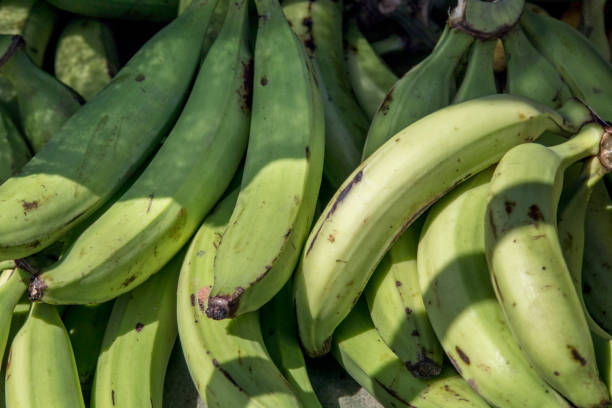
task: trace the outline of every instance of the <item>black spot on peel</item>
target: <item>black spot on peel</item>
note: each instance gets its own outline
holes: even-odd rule
[[[385,97],[378,111],[384,115],[388,115],[387,114],[390,108],[390,103],[391,103],[393,99],[393,95],[394,87],[392,87]]]
[[[135,329],[137,332],[141,332],[144,326],[144,324],[140,322],[138,322],[135,327]]]
[[[263,86],[266,86],[268,84],[268,80],[266,76],[262,76],[260,80],[260,84]]]
[[[412,331],[411,334],[412,336],[417,337],[420,335],[418,331],[418,329],[417,331],[416,329]]]
[[[336,210],[339,204],[344,200],[355,184],[359,183],[362,179],[363,174],[361,169],[353,178],[349,183],[340,193],[336,199],[330,210],[324,219],[328,219]],[[323,222],[317,231],[308,248],[306,252],[306,256],[308,255],[318,237],[320,231],[324,224]]]
[[[552,373],[556,376],[559,376],[561,374],[557,371],[555,371]]]
[[[115,394],[114,390],[111,390],[111,397],[112,405],[115,406]]]
[[[141,82],[146,79],[145,75],[141,73],[140,73],[135,77],[135,81],[140,82]]]
[[[136,277],[137,276],[133,275],[129,277],[121,284],[122,287],[126,287],[130,285],[136,278]]]
[[[540,221],[544,221],[544,217],[539,207],[535,204],[534,204],[529,207],[527,215],[535,224],[539,223]]]
[[[574,360],[580,363],[581,366],[585,366],[587,363],[585,358],[578,352],[576,348],[570,345],[567,345],[568,349],[570,349],[571,355]]]
[[[224,295],[219,295],[208,298],[208,307],[206,311],[207,317],[217,320],[234,317],[239,305],[240,298],[244,291],[243,287],[237,287],[230,296]]]
[[[506,200],[504,203],[504,207],[507,214],[511,214],[513,210],[516,205],[516,202]]]
[[[195,296],[196,295],[192,294],[190,296],[190,302],[192,307],[195,307]]]
[[[146,213],[148,213],[150,212],[154,197],[154,193],[152,193],[148,196],[149,200],[146,211]]]
[[[388,387],[379,380],[376,378],[374,378],[374,381],[390,395],[394,398],[398,400],[407,406],[411,408],[418,408],[407,401],[403,399],[392,389]]]
[[[246,61],[242,61],[242,82],[240,88],[235,92],[239,95],[241,103],[241,108],[246,112],[250,112],[252,104],[253,75],[253,60],[252,58]]]
[[[398,287],[402,286],[402,283],[400,281],[396,281],[395,284],[396,287]]]
[[[412,314],[412,310],[408,307],[406,307],[405,310],[406,315],[410,316]]]
[[[584,282],[583,283],[583,294],[589,294],[592,290],[591,286],[588,283]]]
[[[305,154],[307,161],[310,157],[310,151],[309,146],[306,146],[305,150]]]
[[[212,361],[213,366],[221,372],[239,391],[244,392],[244,391],[232,377],[226,370],[221,367],[217,360],[213,358]]]
[[[468,365],[470,365],[470,360],[468,356],[464,353],[462,349],[457,346],[456,345],[455,349],[462,361],[466,363]]]
[[[416,363],[409,362],[405,362],[405,365],[415,378],[431,378],[439,375],[441,371],[441,367],[428,357],[421,351],[419,351],[418,360]]]

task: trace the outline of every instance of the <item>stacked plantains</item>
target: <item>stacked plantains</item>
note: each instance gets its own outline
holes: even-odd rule
[[[5,0],[0,3],[0,209],[0,349],[3,353],[0,405],[11,408],[162,407],[164,377],[177,336],[194,385],[208,407],[322,407],[309,378],[307,361],[330,353],[353,379],[386,407],[450,408],[461,407],[609,407],[612,386],[612,67],[605,29],[606,1],[583,1],[576,29],[523,0],[459,0],[439,27],[437,42],[429,54],[405,73],[382,59],[382,44],[368,41],[363,15],[369,2],[330,0],[90,0]],[[154,23],[157,31],[127,59],[113,29],[121,21]],[[419,17],[410,16],[405,4],[386,12],[405,25],[434,30],[432,5],[420,4]]]

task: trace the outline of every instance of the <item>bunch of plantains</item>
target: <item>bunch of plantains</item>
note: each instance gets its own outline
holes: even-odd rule
[[[604,0],[586,0],[561,12],[545,2],[539,6],[520,0],[438,2],[335,0],[1,0],[0,9],[0,355],[4,356],[0,377],[0,406],[11,408],[162,408],[164,381],[171,352],[178,337],[193,383],[208,408],[322,408],[309,377],[307,361],[330,353],[354,380],[386,408],[532,407],[601,408],[610,406],[612,382],[612,75]],[[389,61],[410,53],[405,34],[415,43],[433,45],[407,72]],[[152,32],[141,43],[133,39],[143,27]],[[392,28],[382,36],[367,27]]]

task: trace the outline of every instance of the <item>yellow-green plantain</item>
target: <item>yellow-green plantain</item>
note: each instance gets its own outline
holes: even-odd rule
[[[119,69],[119,60],[113,35],[108,25],[101,21],[89,18],[75,18],[68,23],[63,30],[57,42],[55,53],[54,67],[56,78],[73,89],[86,100],[91,99],[95,94],[109,83]]]
[[[484,244],[484,219],[489,182],[494,168],[483,171],[445,196],[430,209],[418,245],[418,279],[430,321],[447,355],[462,377],[484,398],[494,407],[569,407],[567,402],[540,378],[523,355],[504,319],[503,312],[495,296],[487,265]]]
[[[509,326],[523,352],[540,376],[575,405],[581,407],[606,407],[610,398],[606,388],[599,378],[589,327],[562,251],[557,232],[557,209],[565,169],[571,164],[583,158],[598,155],[604,166],[611,166],[610,157],[610,136],[597,124],[588,124],[575,136],[566,142],[549,148],[535,143],[517,146],[505,154],[496,168],[490,184],[485,219],[485,244],[487,260],[495,291]]]
[[[362,301],[355,308],[341,324],[334,338],[332,352],[335,358],[355,380],[387,408],[437,408],[484,407],[488,406],[452,368],[447,366],[439,376],[433,379],[425,380],[417,379],[408,371],[403,363],[385,344],[373,326],[367,314],[367,309]]]
[[[19,176],[13,177],[0,186],[0,260],[20,258],[37,252],[53,243],[108,200],[135,171],[168,131],[174,121],[191,86],[200,56],[200,46],[216,0],[196,0],[182,15],[162,29],[145,44],[120,71],[110,84],[73,115],[45,146],[22,170]]]
[[[443,351],[430,324],[419,288],[417,269],[417,246],[422,222],[417,221],[401,235],[381,261],[365,289],[364,293],[373,323],[381,337],[415,377],[423,378],[434,377],[441,373],[443,358]]]
[[[22,37],[16,36],[0,35],[0,47],[2,54],[0,58],[0,74],[9,81],[15,90],[19,109],[20,122],[25,135],[34,152],[38,152],[62,127],[66,122],[81,106],[83,100],[77,93],[34,64],[23,50],[25,44]]]
[[[6,405],[11,408],[37,408],[41,407],[56,408],[84,408],[85,406],[81,392],[75,359],[68,334],[54,305],[37,303],[32,305],[27,319],[13,340],[7,365],[5,385]]]
[[[391,245],[413,221],[441,196],[472,175],[495,163],[512,146],[536,139],[545,130],[560,131],[576,127],[558,113],[545,106],[521,97],[506,95],[493,95],[449,106],[427,116],[400,131],[361,164],[334,195],[308,237],[296,278],[296,305],[301,342],[309,356],[321,355],[329,350],[330,338],[335,328],[350,311],[378,263]],[[584,107],[571,104],[573,121],[578,126],[591,117]]]
[[[507,62],[506,85],[506,92],[527,97],[555,108],[560,106],[568,99],[572,97],[569,89],[553,66],[532,44],[519,25],[502,38]]]
[[[96,367],[91,399],[91,406],[97,408],[115,407],[122,408],[143,407],[162,408],[163,387],[168,361],[177,336],[176,309],[176,291],[178,275],[185,252],[181,252],[162,269],[162,270],[132,291],[121,296],[114,303],[106,328]]]
[[[215,259],[215,281],[208,300],[207,316],[216,319],[224,319],[258,309],[275,295],[291,276],[312,221],[322,176],[324,149],[324,120],[321,96],[305,49],[290,27],[277,0],[255,0],[260,17],[255,49],[254,83],[252,116],[247,153],[239,198]]]
[[[355,18],[351,18],[348,22],[344,39],[345,41],[345,56],[349,79],[355,96],[361,107],[367,113],[369,120],[374,116],[385,96],[392,86],[397,82],[398,78],[385,63],[376,53],[368,41],[359,29]]]
[[[180,272],[177,296],[177,313],[179,336],[191,377],[201,397],[209,408],[241,407],[245,408],[258,407],[280,408],[301,406],[288,383],[274,364],[266,349],[260,327],[258,312],[247,313],[234,318],[218,321],[208,318],[205,313],[209,294],[214,280],[213,264],[216,252],[235,205],[238,194],[237,188],[220,202],[215,209],[206,219],[192,240]]]
[[[28,297],[22,298],[13,310],[7,344],[11,344],[16,334],[23,325],[27,318],[30,309],[31,303],[27,298]],[[0,408],[6,408],[5,395],[5,388],[6,366],[8,359],[8,353],[4,353],[2,361],[2,366],[0,370]]]
[[[246,0],[232,2],[225,26],[201,66],[187,102],[179,118],[163,145],[134,184],[90,226],[82,232],[60,261],[37,276],[31,284],[29,290],[31,298],[50,303],[72,304],[96,303],[106,301],[132,289],[156,272],[177,253],[190,237],[229,184],[242,158],[248,133],[252,76],[251,55],[246,42],[247,20]],[[195,1],[190,7],[199,7]]]
[[[343,2],[336,0],[285,0],[283,4],[283,11],[293,30],[303,43],[312,62],[320,88],[325,112],[325,148],[324,175],[331,185],[338,187],[360,162],[361,153],[369,125],[369,121],[358,104],[352,92],[344,59],[342,31],[343,21]]]
[[[323,408],[320,403],[311,384],[303,354],[299,344],[293,297],[293,280],[291,279],[272,300],[263,306],[259,314],[262,333],[266,348],[272,359],[291,385],[303,408]]]
[[[469,48],[473,41],[472,37],[463,31],[446,26],[435,48],[428,57],[401,77],[388,92],[371,122],[364,148],[361,158],[366,158],[377,148],[402,129],[426,115],[448,105],[451,101],[454,79],[454,72],[460,59]]]
[[[0,107],[0,184],[13,175],[17,173],[28,161],[31,157],[31,153],[21,133],[15,125],[7,112]]]
[[[7,265],[2,265],[0,277],[0,356],[4,356],[4,354],[11,326],[12,312],[22,296],[29,280],[29,274],[20,268],[18,268],[13,264],[8,270]]]
[[[609,96],[612,92],[612,66],[608,60],[603,58],[591,42],[579,32],[567,24],[552,17],[536,14],[527,7],[519,23],[537,50],[548,59],[568,85],[574,96],[579,98],[595,111],[598,116],[605,120],[612,121],[612,103]]]
[[[179,0],[87,0],[46,0],[56,7],[77,14],[93,17],[116,19],[126,19],[156,21],[169,21],[177,16]]]

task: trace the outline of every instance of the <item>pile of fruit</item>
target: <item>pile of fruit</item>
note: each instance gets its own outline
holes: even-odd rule
[[[10,408],[161,407],[164,379],[173,346],[178,338],[195,387],[208,407],[322,407],[310,382],[306,360],[331,353],[345,371],[385,407],[609,407],[612,388],[612,91],[612,68],[605,24],[606,0],[564,3],[564,20],[548,14],[556,10],[516,0],[459,0],[456,5],[443,1],[333,0],[3,0],[0,4],[0,344],[3,353],[0,404]],[[123,21],[124,33],[118,36],[116,21]]]

